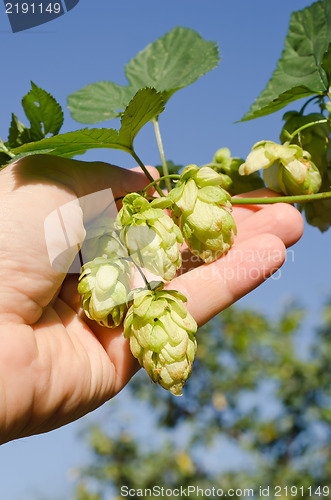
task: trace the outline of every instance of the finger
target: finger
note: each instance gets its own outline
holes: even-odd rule
[[[256,190],[238,194],[233,197],[236,198],[246,198],[251,197],[249,198],[264,197],[276,197],[280,195],[280,194],[270,189],[266,188],[261,188]]]
[[[72,185],[78,197],[84,196],[107,188],[111,188],[113,192],[114,198],[124,196],[128,193],[143,190],[151,181],[146,176],[141,167],[135,167],[131,169],[126,169],[110,164],[98,162],[86,163],[88,162],[79,162],[81,165],[72,165],[72,175],[75,182],[76,176],[79,183]],[[156,168],[148,166],[147,170],[153,180],[158,178],[159,174]],[[151,193],[154,192],[154,187],[151,187]]]
[[[78,274],[67,275],[67,276],[62,285],[59,291],[58,297],[64,302],[72,309],[78,314],[81,310],[80,303],[80,296],[77,289],[78,285]]]
[[[265,204],[253,204],[251,205],[233,205],[233,215],[235,219],[237,224],[245,220],[261,210],[267,207]],[[267,188],[262,188],[257,190],[249,192],[239,194],[234,196],[233,199],[244,198],[270,198],[274,197],[279,196],[279,194]]]
[[[242,219],[240,221],[237,225],[238,232],[236,241],[237,243],[262,233],[270,233],[280,238],[284,243],[286,247],[288,247],[296,243],[302,235],[304,227],[303,219],[299,211],[290,204],[280,203],[276,203],[278,204],[265,206],[262,210],[255,212],[253,216]]]
[[[147,165],[145,167],[148,171],[151,177],[155,180],[159,179],[160,175],[159,171],[155,167]],[[146,177],[145,173],[142,171],[141,167],[138,166],[131,169],[130,172],[136,172],[140,174],[141,175],[142,174]],[[147,191],[148,194],[154,194],[155,190],[155,186],[151,186]],[[146,180],[146,184],[143,189],[150,183],[150,179]],[[133,189],[130,191],[134,191]]]
[[[236,244],[227,255],[210,264],[205,264],[173,280],[167,287],[181,291],[188,299],[188,308],[200,326],[207,322],[214,316],[240,298],[254,289],[280,268],[285,259],[286,253],[284,244],[280,238],[271,234],[262,234]]]
[[[15,183],[16,188],[26,184],[41,183],[67,187],[79,197],[108,188],[113,190],[115,198],[124,195],[129,192],[143,189],[150,181],[139,166],[133,169],[126,169],[110,164],[102,162],[88,162],[56,157],[56,156],[39,154],[27,156],[6,168],[1,174],[10,177]],[[158,172],[156,168],[152,167],[146,167],[153,179],[158,178]]]
[[[304,227],[303,219],[299,211],[290,204],[280,203],[273,205],[269,205],[255,211],[246,210],[249,214],[245,217],[241,217],[238,223],[236,216],[237,230],[237,235],[235,241],[235,245],[252,237],[260,234],[267,233],[273,234],[281,239],[284,243],[286,247],[290,247],[298,241],[302,235]],[[183,274],[194,268],[201,266],[204,262],[195,255],[194,255],[186,248],[182,253],[182,266],[179,274]]]

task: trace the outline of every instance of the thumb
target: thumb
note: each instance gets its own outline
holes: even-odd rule
[[[140,167],[136,167],[131,169],[127,169],[103,162],[88,162],[41,154],[28,156],[9,166],[5,170],[15,170],[16,181],[18,185],[43,181],[49,183],[65,186],[75,193],[78,198],[107,188],[111,188],[115,198],[126,195],[125,193],[144,189],[151,182]],[[148,166],[146,168],[153,179],[157,179],[159,174],[156,168]]]
[[[48,155],[39,154],[25,157],[7,167],[2,173],[7,180],[7,189],[12,190],[29,185],[41,184],[44,196],[48,201],[47,205],[50,211],[58,208],[73,199],[78,198],[84,215],[84,221],[89,221],[101,214],[113,201],[124,196],[129,192],[142,190],[151,182],[140,167],[136,167],[130,170],[103,162],[86,162]],[[155,167],[146,167],[152,179],[157,179],[160,175]],[[57,196],[51,196],[48,186],[57,187]],[[155,190],[153,185],[148,192],[152,194]],[[114,203],[112,208],[116,211]]]
[[[17,315],[21,315],[21,303],[23,299],[26,303],[24,315],[25,320],[32,323],[40,311],[35,312],[36,306],[45,307],[57,291],[77,253],[79,244],[83,241],[85,233],[85,223],[89,216],[85,217],[84,208],[78,199],[91,196],[95,202],[105,197],[99,195],[100,191],[110,190],[114,197],[124,196],[127,191],[143,189],[150,182],[139,169],[131,171],[101,162],[85,162],[46,155],[32,155],[23,158],[9,165],[0,172],[0,194],[2,202],[2,213],[0,229],[0,244],[3,253],[2,266],[0,266],[0,279],[10,287],[11,291],[8,296],[13,296],[12,287],[15,283],[16,300],[11,302]],[[99,203],[89,203],[97,216],[96,208],[99,208]],[[153,176],[155,171],[150,169]]]

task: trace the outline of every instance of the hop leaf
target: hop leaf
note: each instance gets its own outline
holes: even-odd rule
[[[101,257],[99,257],[83,266],[81,275],[79,279],[78,291],[81,296],[81,304],[88,318],[97,321],[100,325],[112,328],[120,325],[127,310],[127,297],[130,291],[130,270],[128,262],[121,260],[112,260]]]
[[[225,207],[231,208],[230,195],[221,187],[222,177],[210,167],[198,167],[194,165],[189,165],[184,170],[176,188],[172,190],[168,196],[174,203],[178,213],[174,212],[186,242],[192,253],[197,255],[207,263],[214,261],[229,250],[233,243],[236,232],[236,226],[233,217]]]
[[[124,336],[130,339],[130,346],[132,354],[138,359],[140,365],[144,367],[152,380],[175,395],[181,395],[183,386],[190,375],[196,350],[196,343],[195,336],[197,329],[197,324],[184,305],[187,299],[183,294],[174,290],[163,290],[163,284],[159,284],[154,290],[138,289],[133,292],[133,303],[128,312],[124,322]]]

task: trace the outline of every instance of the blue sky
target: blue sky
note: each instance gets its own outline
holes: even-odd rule
[[[233,155],[245,157],[254,143],[263,139],[277,140],[282,124],[283,111],[251,122],[237,123],[266,84],[282,51],[291,11],[303,8],[313,2],[302,0],[291,0],[277,4],[263,0],[203,0],[168,0],[164,2],[152,0],[99,0],[95,1],[81,0],[71,12],[51,22],[25,32],[12,34],[2,1],[0,7],[0,31],[1,61],[0,137],[4,140],[7,136],[11,113],[15,112],[21,121],[26,121],[20,103],[22,96],[30,90],[30,80],[54,95],[64,109],[65,118],[63,132],[82,127],[72,120],[66,106],[66,96],[87,84],[102,80],[112,80],[122,85],[126,84],[123,68],[125,63],[148,44],[178,24],[198,31],[204,38],[218,43],[222,59],[218,67],[189,87],[178,92],[171,98],[160,120],[167,158],[182,164],[196,163],[200,165],[211,160],[215,151],[222,146],[229,147]],[[66,472],[69,467],[74,467],[86,459],[87,454],[77,435],[86,424],[96,418],[102,421],[110,415],[105,407],[75,423],[46,435],[16,441],[0,448],[0,472],[1,498],[31,500],[45,495],[48,499],[69,498],[71,483]],[[323,235],[316,229],[307,226],[302,240],[295,246],[280,273],[240,302],[243,305],[252,305],[275,315],[282,305],[294,297],[310,307],[308,326],[318,320],[321,302],[330,294],[330,263],[331,231]],[[136,139],[136,150],[145,163],[158,165],[159,159],[151,126],[146,126]],[[133,160],[124,153],[97,149],[85,155],[85,159],[106,161],[130,168],[134,165]],[[104,126],[117,126],[114,120]]]

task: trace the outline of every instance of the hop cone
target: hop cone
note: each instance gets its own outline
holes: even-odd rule
[[[231,153],[229,149],[224,147],[219,149],[214,155],[213,162],[210,166],[222,177],[222,181],[221,187],[228,191],[232,195],[243,193],[259,189],[264,187],[264,184],[258,172],[254,172],[246,176],[241,176],[239,173],[240,166],[244,163],[243,159],[235,157],[231,158]]]
[[[117,259],[113,260],[100,257],[82,266],[82,273],[79,279],[78,291],[81,296],[81,304],[88,318],[97,321],[100,325],[108,327],[116,327],[120,325],[127,310],[127,297],[130,291],[130,271],[129,264],[125,261]]]
[[[83,260],[85,262],[89,262],[98,257],[102,257],[107,259],[115,259],[121,257],[126,257],[128,254],[121,242],[118,234],[114,226],[114,219],[109,217],[100,217],[87,226],[86,231],[86,236],[81,249]]]
[[[176,290],[163,290],[163,284],[159,284],[154,290],[138,289],[133,292],[133,303],[126,316],[124,323],[124,336],[130,339],[130,346],[132,354],[138,359],[140,365],[144,367],[152,380],[175,395],[181,395],[183,386],[190,375],[196,350],[196,343],[195,336],[197,328],[197,324],[185,307],[186,297]]]
[[[126,246],[130,255],[136,264],[146,269],[168,281],[173,279],[177,270],[181,265],[181,255],[179,244],[183,242],[182,234],[171,218],[162,209],[167,207],[172,203],[166,198],[155,199],[150,203],[143,197],[136,193],[132,193],[125,196],[123,200],[123,205],[117,217],[117,226],[121,231],[121,239]]]
[[[264,169],[263,176],[265,181],[269,188],[275,191],[290,195],[312,194],[318,192],[322,181],[320,173],[318,169],[310,159],[310,154],[306,151],[296,145],[280,145],[270,141],[260,141],[254,145],[245,162],[240,167],[238,172],[242,175],[248,175],[260,169]]]
[[[172,190],[168,196],[175,203],[174,217],[177,217],[185,240],[192,253],[197,255],[207,263],[214,261],[229,250],[233,243],[236,232],[236,226],[233,217],[225,207],[231,208],[230,195],[221,187],[222,179],[220,175],[211,168],[206,166],[199,168],[193,164],[184,169],[181,178],[178,182],[177,187]]]

